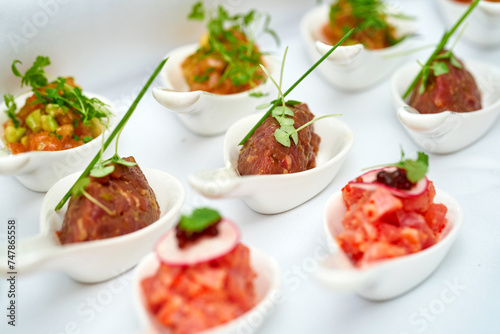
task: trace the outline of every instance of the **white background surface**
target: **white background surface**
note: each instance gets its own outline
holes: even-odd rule
[[[430,155],[429,178],[435,181],[435,185],[455,196],[465,209],[465,224],[460,236],[443,263],[433,275],[414,290],[394,300],[378,303],[367,301],[352,293],[336,293],[325,289],[312,279],[310,273],[314,263],[314,254],[324,251],[325,244],[321,226],[323,205],[331,194],[338,190],[364,167],[398,160],[400,144],[409,154],[418,150],[397,120],[391,103],[388,78],[373,88],[357,94],[346,94],[331,88],[314,72],[291,94],[290,98],[305,101],[316,115],[342,112],[342,118],[355,132],[355,145],[338,176],[324,191],[303,205],[283,214],[266,216],[255,213],[240,200],[209,201],[195,194],[186,183],[187,176],[194,171],[222,167],[222,137],[201,138],[188,132],[172,114],[156,103],[150,93],[145,96],[122,135],[119,153],[134,156],[140,165],[167,171],[181,180],[187,188],[186,208],[202,205],[214,206],[241,226],[244,242],[265,251],[276,258],[283,271],[284,297],[260,333],[498,333],[500,329],[499,304],[500,260],[498,208],[500,192],[499,122],[478,142],[460,152],[448,155]],[[50,56],[54,64],[47,71],[55,75],[74,75],[85,89],[105,95],[123,107],[127,107],[162,56],[175,46],[197,40],[201,27],[184,19],[191,2],[150,0],[62,1],[12,1],[0,0],[0,93],[19,92],[18,81],[9,73],[12,59],[21,59],[27,66],[38,54]],[[62,273],[53,272],[21,277],[18,282],[18,327],[6,327],[6,281],[2,279],[0,289],[0,333],[139,333],[140,325],[132,303],[130,271],[115,280],[93,285],[76,283]],[[226,0],[226,4],[240,12],[254,6],[273,13],[273,25],[283,40],[279,55],[287,44],[290,48],[284,83],[286,88],[310,66],[299,34],[299,22],[302,15],[316,3],[312,0],[270,1]],[[12,177],[0,176],[0,233],[4,234],[7,219],[14,216],[18,221],[18,235],[22,238],[34,235],[38,232],[39,210],[44,194],[28,191]],[[442,19],[433,1],[429,0],[393,1],[407,12],[418,17],[420,37],[417,45],[436,42],[443,31]],[[500,66],[500,49],[478,49],[462,41],[456,48],[456,54],[465,59],[477,59]],[[12,42],[13,34],[22,37],[27,21],[33,22],[34,15],[40,15],[36,32],[17,46]],[[52,14],[43,21],[43,5],[52,2]],[[425,61],[428,51],[412,55],[409,61],[418,58]],[[454,282],[462,287],[455,293],[447,288]],[[271,47],[270,40],[262,44]]]

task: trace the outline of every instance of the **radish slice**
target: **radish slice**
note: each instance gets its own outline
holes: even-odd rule
[[[232,221],[223,218],[218,224],[218,235],[214,237],[203,237],[195,242],[181,249],[178,245],[175,228],[171,229],[157,244],[155,248],[158,259],[163,263],[170,266],[188,266],[203,263],[217,259],[227,254],[233,250],[240,241],[240,235],[238,227]]]
[[[372,170],[360,176],[361,181],[355,180],[348,182],[351,186],[367,190],[372,190],[379,186],[384,187],[390,191],[393,195],[402,198],[412,198],[417,197],[423,194],[426,190],[428,186],[428,179],[425,177],[416,183],[411,189],[407,190],[398,189],[387,185],[376,182],[377,176],[380,171],[384,170],[388,172],[394,172],[398,167],[390,166]]]

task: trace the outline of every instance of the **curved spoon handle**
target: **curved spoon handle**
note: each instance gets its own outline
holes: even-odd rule
[[[202,91],[182,92],[174,91],[166,88],[158,87],[154,87],[152,91],[153,97],[163,106],[175,112],[184,114],[193,112],[197,111],[196,105],[203,93]]]
[[[408,105],[398,108],[397,115],[402,124],[407,128],[417,133],[434,137],[443,136],[457,128],[462,121],[461,117],[455,113],[447,111],[434,114],[421,114],[416,110]]]
[[[347,258],[339,252],[331,255],[320,264],[315,274],[315,278],[323,284],[331,289],[340,291],[353,290],[364,286],[370,283],[375,278],[376,272],[373,270],[363,270],[354,268]]]
[[[60,252],[60,247],[55,240],[55,236],[47,234],[41,234],[34,237],[19,241],[15,250],[15,257],[13,257],[13,261],[15,264],[15,271],[21,274],[28,274],[37,271],[43,267],[48,260],[52,258]],[[8,256],[13,254],[8,252],[7,245],[2,245],[0,252],[0,274],[6,275],[7,273],[12,271],[8,264]]]
[[[11,175],[20,174],[25,166],[27,165],[31,158],[26,154],[14,155],[11,154],[7,156],[0,156],[0,174],[7,175]]]
[[[355,44],[357,45],[344,46],[340,46],[326,59],[339,66],[346,66],[350,64],[361,54],[364,49],[363,44]],[[316,41],[315,45],[318,52],[322,55],[326,54],[330,50],[332,46],[326,44],[319,41]]]
[[[197,172],[189,176],[188,181],[191,186],[199,193],[208,198],[216,198],[231,197],[236,198],[244,196],[240,188],[239,190],[242,181],[240,176],[238,176],[234,169],[230,167],[226,167],[226,168],[211,170]]]

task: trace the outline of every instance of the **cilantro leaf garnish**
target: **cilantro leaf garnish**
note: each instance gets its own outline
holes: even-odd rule
[[[188,233],[194,233],[201,232],[210,226],[220,221],[221,220],[221,216],[218,211],[208,208],[197,208],[189,215],[182,215],[179,223],[177,227]]]
[[[426,85],[429,75],[431,67],[436,59],[444,59],[439,57],[443,51],[447,44],[449,40],[459,27],[474,9],[478,4],[480,0],[475,0],[469,7],[466,11],[449,31],[445,31],[439,43],[434,51],[428,59],[412,82],[403,95],[403,99],[407,98],[417,85],[422,78],[422,83],[419,89],[419,93],[425,92]],[[450,58],[450,63],[457,68],[461,68],[461,65],[451,52],[450,53],[444,52],[445,55]],[[442,70],[443,70],[442,66],[438,71],[439,73],[443,74]]]

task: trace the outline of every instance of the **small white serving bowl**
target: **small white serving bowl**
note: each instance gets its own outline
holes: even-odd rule
[[[163,87],[155,87],[152,92],[155,99],[164,107],[176,113],[183,124],[194,133],[204,136],[211,136],[223,133],[237,120],[254,112],[257,106],[263,103],[261,98],[249,96],[254,92],[260,92],[265,95],[277,92],[270,79],[251,90],[239,93],[225,95],[215,94],[203,91],[190,91],[182,70],[181,66],[185,59],[199,48],[199,44],[190,44],[171,51],[165,58],[169,58],[160,74]],[[279,72],[280,62],[274,57],[264,55],[263,60],[266,67],[274,78]]]
[[[6,148],[2,149],[2,154],[0,154],[0,175],[13,175],[28,189],[39,192],[45,192],[59,180],[68,175],[86,167],[91,159],[100,150],[102,142],[102,136],[111,130],[116,123],[118,112],[112,103],[104,97],[88,92],[83,93],[89,97],[95,97],[107,104],[112,114],[109,120],[108,129],[104,129],[103,133],[89,142],[81,146],[67,150],[57,151],[32,151],[15,155],[11,154]],[[9,119],[5,112],[6,109],[5,102],[0,105],[0,149],[3,145],[4,130],[3,124]],[[33,94],[30,92],[21,95],[15,99],[18,110],[25,104],[26,99]]]
[[[237,171],[237,164],[240,148],[238,144],[263,115],[263,112],[255,115],[250,115],[234,124],[226,133],[224,144],[223,154],[226,167],[221,169],[198,172],[191,175],[188,179],[191,186],[199,193],[210,198],[242,198],[249,207],[258,213],[271,214],[284,212],[300,205],[315,196],[331,182],[340,169],[353,144],[354,138],[352,131],[346,124],[336,118],[327,118],[314,123],[315,132],[322,138],[316,158],[316,168],[297,173],[274,175],[252,175],[240,176]]]
[[[468,24],[464,32],[464,37],[470,42],[485,47],[492,47],[500,45],[500,3],[496,3],[485,1],[480,1],[478,5],[466,20],[464,24]],[[450,27],[463,15],[470,5],[466,3],[462,3],[452,0],[438,0],[437,3],[447,23]]]
[[[387,300],[403,294],[418,285],[436,269],[443,259],[456,239],[463,223],[463,212],[457,201],[450,195],[436,188],[435,202],[444,204],[448,209],[446,216],[448,223],[444,230],[438,243],[422,251],[408,255],[375,262],[370,266],[364,269],[356,268],[338,245],[335,239],[344,229],[342,221],[346,211],[345,204],[340,191],[332,195],[325,205],[323,216],[323,226],[329,246],[333,253],[325,262],[321,263],[315,274],[316,278],[327,287],[337,291],[354,290],[363,297],[372,300]]]
[[[252,333],[258,329],[262,324],[264,319],[271,315],[278,301],[280,293],[281,276],[279,267],[276,261],[263,252],[254,248],[250,248],[250,260],[251,266],[257,275],[254,281],[254,285],[257,297],[257,305],[239,317],[231,321],[209,329],[200,333],[206,334],[247,333]],[[134,303],[142,324],[148,330],[144,331],[151,334],[170,333],[169,329],[160,324],[146,307],[141,285],[142,280],[155,274],[160,264],[155,253],[153,252],[145,257],[137,267],[134,272],[133,285]]]
[[[390,58],[392,56],[407,51],[413,42],[413,38],[409,36],[396,45],[381,50],[368,50],[361,44],[346,46],[339,46],[318,68],[320,74],[334,87],[344,91],[356,91],[368,88],[381,80],[396,69],[405,57],[401,56]],[[301,33],[310,59],[314,62],[330,50],[332,46],[320,42],[323,26],[329,21],[329,5],[322,5],[311,10],[304,16],[301,22]],[[414,34],[416,30],[415,23],[410,20],[389,17],[388,21],[396,27],[398,36]]]
[[[500,114],[500,68],[484,63],[472,61],[466,61],[465,66],[474,77],[482,96],[482,109],[476,111],[461,113],[447,111],[434,114],[420,114],[403,100],[402,96],[421,68],[417,62],[407,64],[396,71],[391,80],[391,91],[398,118],[407,132],[418,145],[429,152],[442,154],[455,152],[464,148],[473,143],[486,134]]]
[[[23,275],[43,270],[59,271],[67,273],[74,280],[87,283],[93,283],[107,280],[121,274],[136,265],[150,250],[152,246],[162,234],[175,225],[185,198],[185,192],[181,183],[171,175],[155,169],[141,168],[155,194],[161,211],[160,218],[155,222],[137,231],[122,236],[99,240],[61,245],[55,233],[61,226],[67,209],[68,203],[58,212],[54,211],[55,207],[81,174],[75,173],[64,178],[55,184],[47,193],[42,204],[40,219],[40,232],[37,236],[19,241],[17,270]],[[7,260],[0,262],[0,272],[7,273]],[[5,259],[7,246],[0,249],[0,258]]]

